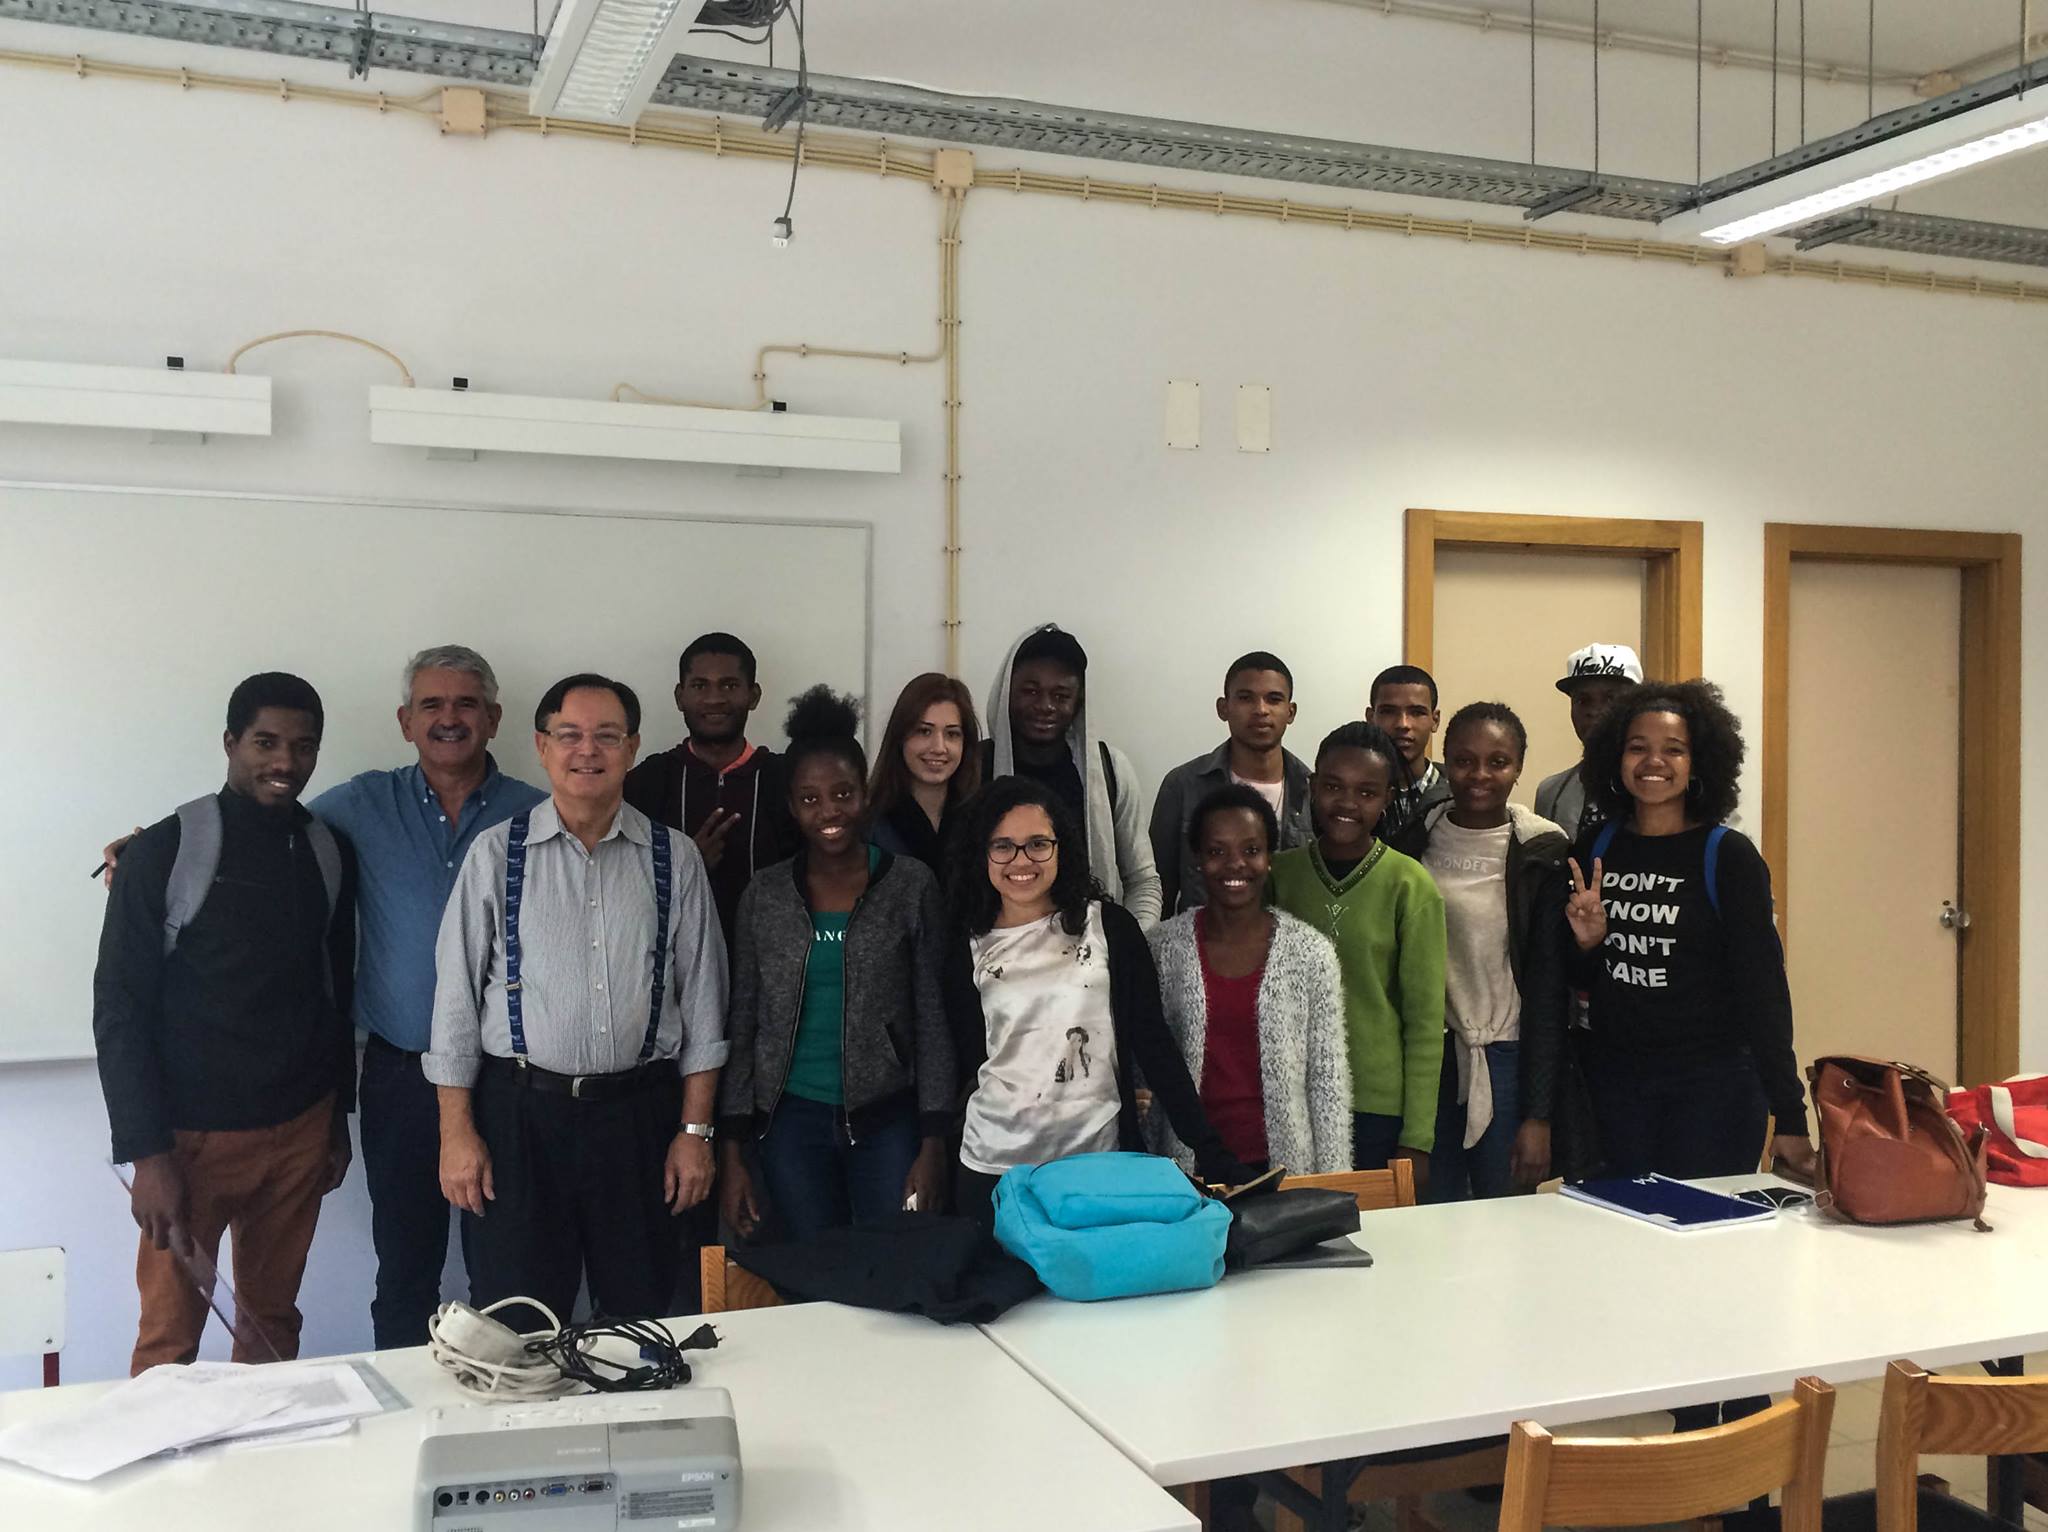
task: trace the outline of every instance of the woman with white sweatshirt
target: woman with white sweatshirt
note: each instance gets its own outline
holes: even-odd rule
[[[1526,760],[1527,731],[1506,704],[1480,701],[1456,712],[1444,734],[1443,763],[1452,798],[1433,807],[1395,843],[1427,867],[1444,897],[1447,938],[1444,1062],[1426,1201],[1502,1196],[1548,1177],[1552,1158],[1550,1126],[1570,1010],[1562,931],[1569,840],[1559,827],[1508,801]]]

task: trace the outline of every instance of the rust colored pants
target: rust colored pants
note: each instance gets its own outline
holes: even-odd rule
[[[173,1251],[158,1251],[145,1236],[139,1242],[137,1281],[141,1302],[140,1329],[131,1364],[131,1375],[157,1364],[193,1362],[209,1315],[208,1299],[223,1230],[232,1230],[236,1326],[232,1356],[237,1363],[296,1358],[302,1319],[296,1301],[330,1168],[332,1097],[287,1122],[264,1129],[175,1133],[172,1153],[189,1189],[187,1229],[200,1257],[188,1264]]]

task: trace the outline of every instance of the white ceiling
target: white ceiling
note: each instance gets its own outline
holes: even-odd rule
[[[2021,29],[2019,0],[1776,0],[1704,0],[1697,14],[1695,0],[1602,0],[1600,29],[1661,38],[1691,45],[1702,21],[1706,47],[1769,53],[1775,11],[1781,57],[1789,61],[1798,55],[1800,14],[1804,11],[1809,65],[1831,64],[1862,73],[1870,43],[1874,10],[1875,63],[1879,75],[1920,76],[2003,52],[2009,59],[1981,66],[1990,73],[2015,65]],[[1595,7],[1592,0],[1534,0],[1538,23],[1590,28]],[[1518,18],[1527,16],[1530,0],[1432,0],[1443,8]],[[2030,30],[2037,35],[2048,27],[2048,5],[2035,0]],[[1336,0],[1373,9],[1379,0]]]

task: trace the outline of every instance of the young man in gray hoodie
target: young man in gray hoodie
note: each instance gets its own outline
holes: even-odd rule
[[[1161,915],[1161,887],[1143,817],[1144,795],[1128,755],[1095,735],[1088,719],[1085,694],[1087,655],[1075,637],[1049,622],[1025,632],[1007,654],[989,695],[987,710],[990,734],[983,747],[983,780],[1017,774],[1041,781],[1071,804],[1086,828],[1085,865],[1109,897],[1129,911],[1148,930]]]

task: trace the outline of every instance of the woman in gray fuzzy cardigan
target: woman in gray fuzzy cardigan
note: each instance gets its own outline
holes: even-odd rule
[[[1208,903],[1162,924],[1149,933],[1168,1026],[1178,1041],[1210,1122],[1236,1157],[1253,1166],[1281,1165],[1302,1175],[1352,1170],[1352,1097],[1339,966],[1335,950],[1321,933],[1290,915],[1265,908],[1265,891],[1278,824],[1271,804],[1254,786],[1233,783],[1206,796],[1189,821],[1189,845],[1206,882]],[[1156,1116],[1152,1135],[1160,1151],[1192,1169],[1192,1154]]]

